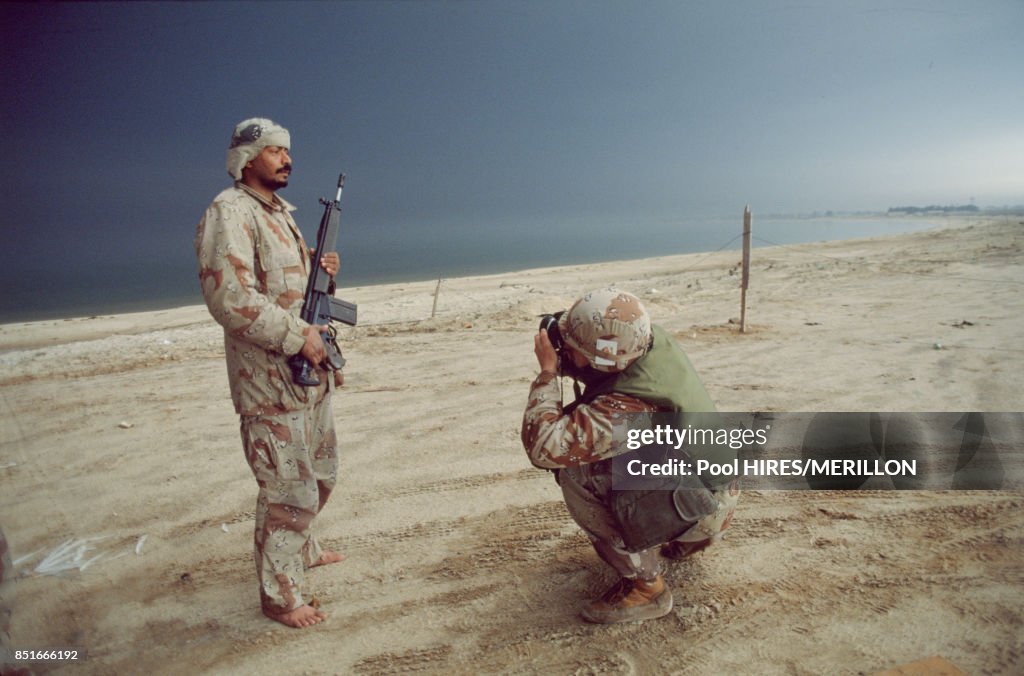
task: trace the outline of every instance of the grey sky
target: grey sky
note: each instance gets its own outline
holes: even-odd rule
[[[1013,0],[644,2],[552,2],[91,3],[0,5],[4,136],[7,152],[0,174],[9,191],[3,226],[13,241],[0,262],[9,270],[56,248],[88,262],[129,261],[147,251],[185,260],[194,224],[213,195],[228,183],[223,156],[232,125],[248,116],[269,116],[291,129],[296,170],[285,195],[311,219],[317,196],[329,193],[340,169],[349,174],[346,202],[351,226],[381,233],[421,225],[437,229],[542,228],[537,224],[615,218],[650,219],[731,214],[749,202],[761,213],[884,209],[894,205],[940,203],[1014,204],[1024,202],[1024,2]]]

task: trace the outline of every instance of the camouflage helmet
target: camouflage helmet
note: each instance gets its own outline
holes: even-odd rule
[[[651,322],[647,311],[636,296],[612,287],[605,287],[588,293],[574,303],[569,310],[559,318],[559,330],[566,343],[584,355],[595,370],[606,372],[616,372],[624,370],[636,359],[645,353],[651,340]]]

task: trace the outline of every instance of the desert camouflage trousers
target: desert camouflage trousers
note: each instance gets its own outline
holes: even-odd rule
[[[246,458],[259,486],[255,515],[254,554],[262,608],[277,615],[309,603],[302,595],[305,569],[314,564],[323,552],[313,531],[313,520],[323,508],[336,484],[338,458],[331,406],[331,397],[328,393],[320,402],[311,408],[282,414],[241,416],[241,434]]]
[[[574,520],[587,535],[599,556],[623,577],[651,580],[661,573],[660,545],[635,553],[626,551],[618,520],[609,505],[612,477],[608,474],[595,474],[571,468],[559,472],[559,481],[568,511]],[[730,483],[711,492],[718,504],[717,509],[697,522],[674,540],[687,543],[714,542],[720,539],[731,522],[740,494],[738,482]]]

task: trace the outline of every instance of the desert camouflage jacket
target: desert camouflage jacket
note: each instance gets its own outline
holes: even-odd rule
[[[199,277],[205,302],[213,318],[223,326],[225,351],[232,399],[237,413],[245,415],[278,414],[306,407],[323,396],[330,385],[308,388],[293,384],[287,358],[300,351],[304,343],[303,329],[308,325],[299,318],[309,273],[310,257],[301,233],[289,213],[296,208],[275,194],[271,202],[237,181],[235,186],[220,193],[208,208],[198,226],[194,243],[199,265]],[[331,378],[321,378],[322,383],[329,383]]]
[[[626,452],[626,414],[656,411],[655,406],[633,396],[615,392],[599,395],[592,402],[578,406],[568,415],[564,414],[557,377],[551,372],[541,372],[532,383],[521,429],[521,439],[530,461],[537,467],[551,469],[575,467],[597,462]]]

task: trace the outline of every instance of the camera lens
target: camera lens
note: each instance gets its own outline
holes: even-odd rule
[[[563,340],[558,327],[558,321],[564,310],[553,314],[543,314],[541,318],[539,329],[546,332],[553,347],[557,350],[561,350],[563,346]]]

